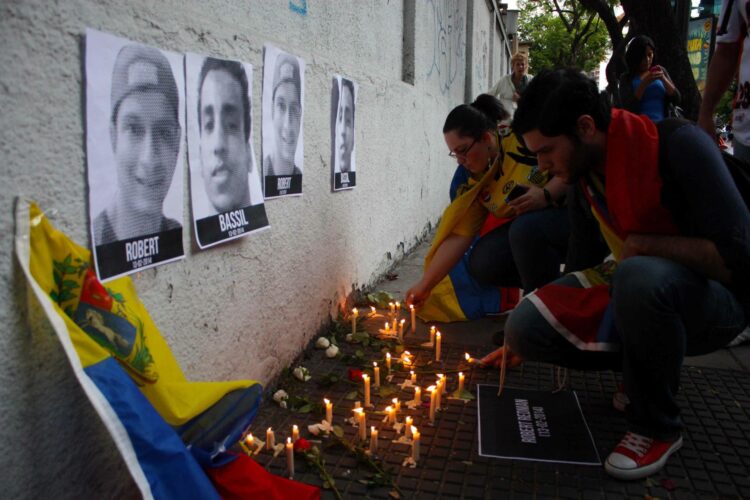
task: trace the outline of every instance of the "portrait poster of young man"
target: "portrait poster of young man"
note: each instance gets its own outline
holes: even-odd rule
[[[85,68],[86,96],[86,131],[90,220],[93,252],[98,277],[102,281],[183,258],[182,228],[183,212],[183,135],[185,121],[183,56],[90,29],[86,33]]]
[[[188,53],[186,57],[188,149],[192,209],[197,243],[201,249],[244,236],[269,226],[262,193],[259,170],[256,164],[253,145],[252,108],[252,65],[240,62]]]
[[[354,81],[340,75],[335,75],[333,79],[332,94],[332,108],[331,125],[333,137],[332,142],[333,191],[355,188],[356,184],[355,147],[355,120],[356,98],[358,87]]]
[[[263,90],[262,101],[262,149],[263,159],[264,193],[266,199],[284,196],[302,195],[303,157],[304,73],[305,61],[268,44],[264,48]]]

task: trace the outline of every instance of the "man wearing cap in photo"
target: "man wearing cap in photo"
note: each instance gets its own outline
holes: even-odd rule
[[[250,206],[251,202],[249,183],[249,174],[252,168],[249,138],[251,123],[247,75],[241,63],[234,61],[207,58],[202,66],[199,78],[198,101],[198,119],[200,134],[200,146],[201,170],[205,189],[212,207],[216,211],[213,215]]]
[[[178,116],[179,97],[176,82],[168,61],[164,55],[154,48],[133,44],[123,47],[117,55],[112,76],[110,137],[116,164],[117,191],[113,200],[94,220],[94,239],[97,246],[109,243],[167,231],[181,227],[180,222],[163,216],[163,203],[171,184],[176,165],[181,134]]]
[[[301,175],[302,171],[294,162],[300,130],[301,120],[301,84],[299,64],[296,58],[288,54],[282,53],[276,58],[273,80],[272,111],[274,146],[270,154],[265,156],[263,166],[265,176],[282,176]]]

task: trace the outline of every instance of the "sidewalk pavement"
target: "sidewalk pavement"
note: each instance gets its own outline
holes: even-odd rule
[[[610,478],[601,467],[488,458],[478,456],[477,403],[450,400],[433,427],[426,424],[421,410],[408,411],[422,433],[422,458],[415,469],[401,467],[408,450],[404,445],[390,442],[397,437],[392,431],[382,428],[381,417],[368,413],[368,424],[381,428],[379,455],[403,498],[669,498],[750,498],[750,344],[686,359],[678,399],[686,427],[683,448],[671,457],[664,469],[650,478],[626,483]],[[612,408],[612,395],[620,376],[610,372],[569,372],[569,387],[576,392],[602,461],[626,431],[623,415]],[[324,374],[343,374],[346,366],[326,359],[320,350],[309,348],[301,361],[313,374],[313,381],[304,384],[283,377],[277,384],[296,396],[302,394],[310,401],[333,400],[334,422],[342,426],[346,439],[356,440],[356,428],[342,422],[351,415],[351,391],[362,384],[324,386],[312,383]],[[394,487],[377,483],[386,482],[351,455],[323,440],[319,444],[338,490],[344,498],[394,498]],[[503,327],[504,315],[470,322],[437,325],[443,336],[446,373],[461,368],[465,350],[477,358],[493,350],[492,334]],[[263,436],[269,425],[285,436],[295,422],[304,430],[322,417],[318,414],[302,414],[280,409],[271,402],[265,405],[251,429],[255,436]],[[430,244],[422,244],[391,272],[398,278],[379,284],[375,289],[388,291],[398,298],[421,276],[423,260]],[[507,386],[544,390],[553,388],[554,366],[528,362],[508,372]],[[404,346],[416,355],[417,363],[431,358],[432,352],[418,346],[429,338],[427,326],[420,322],[416,335],[407,335]],[[477,383],[498,384],[497,371],[476,369],[467,374],[466,386],[474,391]],[[285,474],[284,454],[273,459],[266,451],[255,458],[274,473]],[[322,481],[311,467],[301,464],[294,478],[321,486]],[[367,351],[362,366],[372,366],[372,359],[382,361],[383,353]],[[377,411],[391,400],[374,396]],[[392,384],[399,384],[408,374],[397,371]],[[352,353],[356,348],[341,342],[342,353]],[[335,498],[331,490],[324,490],[323,498]],[[403,402],[414,393],[396,394]]]

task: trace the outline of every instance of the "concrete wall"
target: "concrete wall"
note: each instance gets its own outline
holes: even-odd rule
[[[19,193],[37,201],[59,228],[81,244],[89,244],[83,110],[83,33],[87,26],[172,51],[201,53],[250,62],[254,67],[254,123],[259,124],[263,44],[268,42],[307,60],[303,197],[269,201],[266,205],[272,229],[205,251],[198,251],[191,230],[185,230],[186,260],[142,272],[133,277],[140,295],[189,378],[196,380],[250,378],[266,382],[288,365],[332,314],[336,313],[352,289],[370,284],[419,241],[447,204],[448,185],[455,165],[448,156],[441,132],[444,117],[466,94],[467,56],[479,91],[487,85],[485,39],[490,42],[485,2],[474,0],[474,54],[467,55],[467,0],[416,0],[414,11],[414,85],[402,81],[403,2],[385,0],[347,3],[297,0],[176,0],[119,2],[113,0],[15,1],[0,4],[0,102],[3,125],[0,129],[0,194],[0,279],[0,322],[4,329],[0,341],[0,483],[6,498],[81,497],[129,497],[138,495],[110,438],[88,403],[34,300],[30,299],[13,251],[13,199]],[[358,185],[354,191],[330,192],[330,83],[333,72],[347,75],[359,83],[356,130]],[[260,151],[260,132],[256,127],[255,150]],[[186,189],[185,214],[190,214]]]

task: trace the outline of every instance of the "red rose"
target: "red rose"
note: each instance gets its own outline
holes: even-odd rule
[[[311,443],[307,440],[303,438],[298,438],[295,442],[293,447],[295,452],[303,452],[307,451],[311,449]]]
[[[363,374],[362,370],[354,368],[349,368],[348,371],[348,376],[349,380],[355,382],[359,382],[362,380],[362,376]]]

